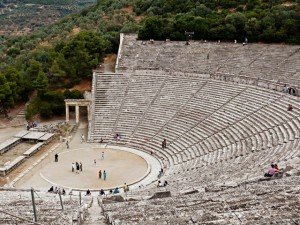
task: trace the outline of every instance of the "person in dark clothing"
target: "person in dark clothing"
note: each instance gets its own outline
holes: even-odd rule
[[[101,196],[105,195],[105,191],[102,189],[101,188],[100,193]]]
[[[55,154],[55,162],[58,162],[58,154]]]
[[[54,191],[54,187],[52,185],[48,191],[49,192],[53,192]]]
[[[162,149],[166,148],[167,144],[167,142],[165,138],[162,142]]]

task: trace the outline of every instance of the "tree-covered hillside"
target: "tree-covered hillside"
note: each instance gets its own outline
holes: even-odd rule
[[[13,106],[16,101],[25,101],[29,93],[34,91],[38,93],[33,105],[29,106],[29,117],[38,112],[47,117],[63,112],[61,105],[65,96],[60,90],[68,89],[83,79],[91,78],[92,71],[107,53],[117,52],[120,32],[138,32],[140,39],[158,39],[185,40],[184,31],[195,31],[194,39],[220,40],[231,41],[235,39],[240,41],[247,37],[250,42],[281,42],[299,44],[299,5],[297,1],[270,0],[240,0],[236,1],[210,0],[115,0],[98,0],[97,5],[84,9],[81,13],[68,16],[52,25],[41,28],[30,34],[19,37],[13,37],[5,35],[0,36],[0,106],[2,110]]]
[[[299,4],[295,1],[269,0],[239,0],[235,1],[225,0],[200,0],[196,1],[190,0],[177,0],[165,1],[157,0],[151,1],[137,0],[135,6],[135,12],[142,15],[147,14],[148,18],[144,21],[144,25],[140,30],[139,37],[143,39],[153,38],[158,39],[165,39],[167,38],[185,40],[184,31],[194,31],[196,39],[231,40],[236,39],[241,41],[246,37],[251,41],[299,43]]]
[[[69,14],[78,13],[82,9],[94,4],[97,0],[30,0],[0,0],[0,34],[21,35],[34,31],[46,25],[52,24],[58,21],[63,17]]]

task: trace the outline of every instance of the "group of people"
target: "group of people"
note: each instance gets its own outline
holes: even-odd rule
[[[288,94],[295,95],[296,93],[295,89],[291,87],[290,87],[287,85],[285,85],[283,89],[283,92]]]
[[[104,170],[102,174],[102,170],[99,170],[99,179],[101,179],[106,180],[107,178],[107,172]]]
[[[166,180],[163,182],[162,182],[159,180],[158,179],[157,187],[165,187],[169,184],[168,183]]]
[[[120,192],[120,188],[118,187],[113,188],[115,189],[111,189],[107,192],[110,194],[119,194]],[[100,189],[99,194],[101,196],[107,196],[106,191],[105,193],[104,189]],[[130,190],[129,189],[129,188],[125,182],[123,188],[124,193],[125,193]],[[91,195],[91,191],[88,189],[86,192],[86,196],[90,196]]]
[[[48,191],[49,193],[60,194],[65,195],[66,193],[64,189],[61,190],[60,188],[54,187],[52,185]]]
[[[34,122],[27,122],[27,123],[26,127],[27,131],[31,129],[32,128],[37,127],[37,122],[33,121]]]
[[[271,164],[271,168],[269,168],[268,172],[264,174],[264,177],[271,177],[275,175],[275,174],[280,172],[280,170],[277,164]]]
[[[120,188],[118,187],[113,188],[115,189],[111,189],[107,192],[110,194],[119,194],[120,192]],[[128,192],[129,190],[129,188],[127,184],[125,182],[122,188],[124,193]],[[107,195],[103,189],[102,188],[99,192],[99,193],[101,196],[105,196]]]
[[[73,161],[72,166],[72,172],[76,172],[77,173],[82,172],[82,163],[80,162],[81,163],[76,162],[74,163]]]

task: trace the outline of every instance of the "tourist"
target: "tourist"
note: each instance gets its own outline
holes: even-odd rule
[[[58,162],[58,154],[56,152],[55,157],[55,162]]]
[[[75,169],[75,165],[73,161],[72,166],[72,171],[73,173]]]
[[[277,164],[274,164],[274,168],[279,171],[280,171],[280,170]]]
[[[88,189],[86,193],[86,196],[90,196],[91,194],[90,190]]]
[[[68,139],[66,143],[67,149],[69,149],[69,143]]]
[[[278,170],[277,170],[273,164],[272,164],[270,169],[269,169],[267,173],[266,172],[264,176],[267,177],[271,177],[276,173],[280,171]]]
[[[84,142],[84,135],[82,133],[81,138],[81,143]]]
[[[76,173],[79,173],[80,167],[79,163],[78,162],[74,163],[76,164]]]
[[[161,171],[160,169],[158,177],[161,177],[163,174],[163,168],[161,168]]]
[[[99,142],[102,143],[103,143],[103,139],[101,137]]]
[[[94,159],[94,164],[96,167],[96,159]]]
[[[102,152],[101,159],[102,160],[104,160],[104,152]]]
[[[158,180],[157,187],[161,187],[161,182],[162,181]]]
[[[287,111],[292,111],[293,110],[293,106],[290,104],[289,103]]]
[[[125,182],[123,188],[125,194],[127,191],[129,191],[129,188],[127,184]]]
[[[284,93],[288,93],[289,88],[285,83],[283,90]]]
[[[103,172],[103,180],[106,180],[107,176],[107,174],[105,170]]]
[[[100,169],[99,174],[99,179],[103,178],[102,177],[102,171]]]
[[[62,195],[65,195],[66,193],[64,189],[62,191]]]
[[[163,185],[165,188],[168,184],[167,180],[166,182],[165,180]]]
[[[121,138],[120,134],[118,133],[117,132],[114,138],[116,141],[119,141]]]
[[[165,138],[162,142],[162,149],[166,148],[167,144],[167,142]]]
[[[54,187],[52,185],[48,191],[49,192],[51,192],[52,193],[54,189]]]
[[[290,87],[288,91],[289,94],[291,95],[295,95],[296,93],[295,89]]]
[[[102,189],[101,188],[100,193],[101,196],[105,195],[105,191]]]
[[[80,162],[79,166],[81,173],[82,171],[82,163]]]
[[[118,187],[116,187],[113,192],[113,194],[119,194],[120,192]]]
[[[112,188],[111,190],[110,188],[109,193],[112,194],[113,192]]]

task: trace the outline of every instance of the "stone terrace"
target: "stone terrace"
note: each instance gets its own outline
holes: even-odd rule
[[[63,225],[67,225],[71,224],[72,218],[80,208],[78,196],[62,196],[62,199],[64,207],[64,211],[61,210],[60,200],[58,195],[39,192],[35,193],[35,199],[37,212],[37,216],[38,222],[42,224]],[[33,221],[33,211],[30,191],[0,191],[0,207],[1,211],[12,214],[27,220]],[[30,224],[29,222],[21,220],[6,214],[0,212],[0,224],[6,225],[13,224]],[[88,197],[82,197],[82,201],[86,203],[90,204],[92,198]]]
[[[238,157],[270,149],[288,153],[285,157],[293,157],[300,153],[296,151],[293,155],[288,149],[292,148],[298,150],[300,119],[300,106],[298,98],[278,92],[245,85],[238,85],[220,81],[211,80],[197,76],[178,76],[170,74],[153,74],[147,75],[136,73],[129,77],[121,75],[94,74],[98,84],[105,84],[105,88],[100,87],[95,90],[95,101],[93,105],[93,122],[89,134],[89,140],[96,142],[101,138],[107,143],[127,146],[149,152],[153,151],[171,168],[168,173],[178,172],[177,164],[181,169],[183,164],[188,168],[193,168],[201,162],[211,164]],[[165,137],[168,141],[168,149],[161,150],[161,142]],[[114,133],[120,133],[122,137],[120,141],[113,141]],[[291,104],[295,107],[293,111],[287,112],[287,104]]]
[[[208,42],[192,41],[187,46],[184,42],[170,41],[172,42],[158,41],[153,42],[137,40],[137,34],[125,35],[121,34],[121,39],[116,69],[117,72],[131,72],[135,70],[169,70],[178,72],[182,72],[202,74],[227,74],[244,77],[258,78],[275,82],[287,83],[293,85],[300,86],[300,54],[298,45],[264,44],[249,44],[245,46],[241,44]]]
[[[158,71],[145,71],[139,70],[132,73],[122,74],[106,74],[94,73],[94,83],[93,96],[95,100],[93,104],[93,123],[88,135],[91,141],[97,142],[102,138],[107,145],[119,145],[133,148],[147,152],[153,152],[165,166],[165,173],[161,180],[170,182],[167,188],[174,195],[180,195],[180,191],[226,186],[235,188],[230,194],[222,193],[218,195],[213,193],[206,200],[207,193],[191,195],[191,200],[188,196],[174,197],[163,200],[146,200],[135,202],[118,203],[103,207],[112,224],[157,224],[158,219],[163,224],[185,224],[189,221],[201,221],[205,224],[234,224],[240,221],[235,214],[243,221],[250,221],[245,224],[269,224],[272,215],[282,224],[289,224],[293,218],[298,221],[297,213],[293,212],[293,206],[299,199],[299,182],[297,181],[299,173],[300,139],[300,105],[298,97],[254,86],[214,80],[200,74],[187,74],[183,76],[177,73]],[[277,163],[281,168],[285,168],[290,177],[283,177],[294,189],[281,189],[269,180],[261,190],[258,182],[271,163]],[[154,184],[131,193],[133,198],[145,197],[160,190]],[[291,190],[297,200],[291,198],[285,209],[276,198],[281,199]],[[253,190],[244,194],[243,190],[238,188],[243,183],[251,183]],[[167,149],[161,149],[161,140],[167,138]],[[114,140],[113,136],[117,133],[121,133],[121,140]],[[265,204],[268,214],[260,216]],[[293,111],[287,111],[288,104],[293,104]],[[124,213],[123,207],[131,209]],[[273,200],[275,209],[270,205]],[[270,195],[265,193],[270,188]],[[264,194],[259,193],[264,190]]]
[[[299,200],[300,196],[299,185],[300,185],[298,176],[294,178],[286,178],[272,182],[261,182],[245,186],[231,187],[215,187],[207,188],[203,191],[186,192],[169,197],[153,199],[133,200],[117,203],[107,204],[103,204],[104,213],[111,224],[118,225],[134,225],[141,224],[145,225],[164,224],[174,224],[178,225],[193,224],[202,224],[209,225],[216,224],[220,225],[235,224],[244,224],[248,225],[257,224],[299,224],[300,220],[300,213]]]

